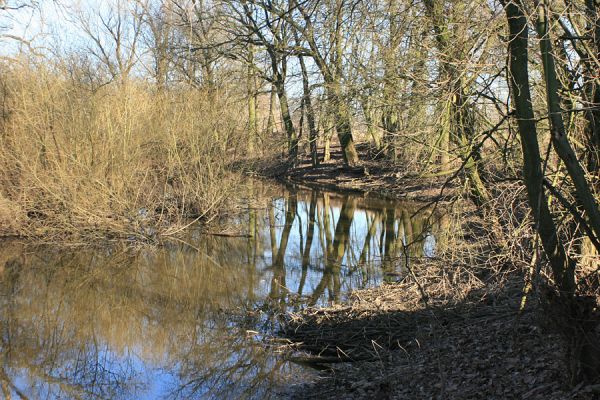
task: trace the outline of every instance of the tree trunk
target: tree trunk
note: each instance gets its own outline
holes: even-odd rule
[[[303,87],[303,97],[309,131],[309,142],[312,166],[316,166],[319,165],[317,144],[318,138],[318,133],[316,127],[314,110],[312,104],[308,74],[303,56],[298,56],[301,68]]]
[[[304,28],[298,30],[303,36],[311,50],[311,56],[322,74],[325,84],[328,100],[333,109],[336,131],[342,150],[343,159],[345,164],[351,166],[356,165],[359,161],[352,134],[351,117],[348,104],[344,103],[342,93],[343,54],[344,50],[342,45],[343,37],[342,27],[344,22],[344,0],[335,0],[335,10],[330,10],[336,14],[333,20],[334,29],[330,33],[333,51],[330,52],[328,63],[323,56],[315,36],[310,14],[304,8],[303,4],[295,1],[290,1],[290,5],[301,13],[306,24]],[[298,26],[290,17],[291,13],[280,16],[287,19],[292,26]]]
[[[382,141],[377,131],[376,126],[376,118],[375,113],[372,109],[371,105],[369,104],[370,100],[369,98],[362,98],[361,101],[365,119],[367,126],[367,130],[368,134],[371,138],[375,147],[378,151],[382,149]]]
[[[335,121],[334,122],[337,136],[341,146],[344,163],[349,166],[354,166],[358,164],[359,160],[358,154],[356,150],[352,133],[350,112],[346,103],[342,101],[341,86],[339,83],[335,82],[329,88],[329,103],[333,108]]]
[[[272,137],[274,133],[275,123],[275,116],[274,112],[277,93],[276,90],[272,84],[270,95],[269,109],[269,113],[267,122],[266,131],[267,137]]]
[[[256,81],[253,64],[254,54],[252,46],[249,46],[248,51],[247,80],[247,97],[248,119],[247,155],[252,155],[254,151],[254,145],[257,135],[257,123],[256,106],[257,100],[256,85]]]
[[[490,196],[481,178],[478,155],[472,156],[472,152],[475,133],[474,120],[472,105],[468,103],[465,93],[465,82],[456,64],[463,57],[451,46],[450,39],[449,24],[446,19],[443,2],[435,2],[431,0],[425,0],[426,9],[433,26],[438,49],[446,58],[440,61],[442,73],[446,81],[451,84],[447,92],[450,103],[450,135],[443,131],[440,141],[442,168],[448,163],[447,150],[449,146],[448,136],[459,144],[459,155],[465,165],[470,187],[470,197],[478,207],[489,201]]]
[[[287,143],[288,157],[293,160],[296,160],[298,151],[298,140],[289,108],[288,100],[285,86],[285,82],[287,74],[287,60],[284,56],[280,58],[274,47],[267,47],[267,51],[270,57],[273,74],[273,85],[274,85],[279,99],[281,115],[283,124],[287,138]]]
[[[588,170],[595,175],[597,189],[600,187],[600,178],[598,175],[600,172],[600,86],[598,83],[598,78],[594,79],[595,72],[597,77],[597,71],[592,71],[594,64],[598,69],[598,64],[590,60],[592,68],[588,68],[589,80],[586,85],[585,92],[587,100],[585,116],[587,120],[586,134],[588,143],[588,158],[587,162]],[[594,46],[591,48],[598,54],[600,54],[600,6],[596,0],[585,0],[587,13],[588,31],[592,33]]]
[[[528,31],[527,18],[524,13],[521,0],[513,1],[503,0],[509,28],[509,59],[510,83],[523,154],[523,175],[528,195],[529,204],[533,212],[536,228],[540,238],[545,252],[550,262],[554,279],[562,295],[568,298],[573,296],[575,291],[575,281],[574,276],[575,262],[568,257],[561,242],[558,237],[554,221],[548,207],[548,201],[543,189],[543,177],[535,119],[533,109],[529,83],[528,62]]]
[[[398,8],[399,2],[396,0],[388,0],[389,16],[389,42],[387,47],[383,56],[384,69],[383,86],[383,109],[381,118],[381,122],[384,133],[383,136],[385,151],[388,157],[395,162],[397,161],[397,156],[396,137],[400,129],[400,115],[398,101],[398,92],[400,88],[398,84],[397,67],[398,47],[403,36],[396,21],[398,17]]]
[[[323,147],[324,151],[323,158],[323,162],[329,161],[331,157],[330,149],[331,143],[331,138],[335,129],[332,121],[329,102],[325,102],[322,113],[321,119],[321,123],[323,130]]]
[[[540,46],[542,57],[547,96],[548,109],[550,121],[552,145],[567,169],[568,174],[573,182],[577,195],[578,200],[585,212],[590,226],[595,234],[596,238],[600,239],[600,211],[585,176],[585,172],[580,164],[567,136],[562,115],[559,92],[559,82],[556,74],[554,56],[552,52],[552,44],[549,35],[549,8],[546,0],[537,1],[538,18],[536,26],[540,40]]]
[[[285,88],[283,82],[276,82],[277,93],[280,105],[280,109],[284,128],[286,133],[288,146],[288,156],[293,160],[297,159],[298,147],[298,140],[289,108],[287,96]]]

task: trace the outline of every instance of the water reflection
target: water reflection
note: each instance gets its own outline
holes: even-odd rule
[[[401,279],[407,262],[424,257],[432,257],[443,244],[444,220],[433,216],[427,211],[416,213],[417,207],[395,205],[389,202],[352,196],[278,188],[257,194],[256,205],[234,222],[235,230],[248,234],[235,237],[210,236],[192,232],[178,242],[155,248],[115,247],[72,251],[25,247],[17,244],[4,244],[0,250],[0,388],[5,398],[264,398],[275,393],[289,378],[300,374],[299,367],[283,362],[260,344],[260,333],[276,327],[276,313],[292,308],[338,300],[349,289],[376,285],[385,280]]]
[[[376,199],[326,193],[301,191],[269,201],[264,221],[268,228],[256,230],[269,234],[261,241],[269,243],[263,252],[263,260],[271,261],[272,273],[270,299],[280,299],[282,305],[289,304],[290,297],[306,299],[306,303],[311,305],[339,300],[340,294],[352,289],[363,288],[380,284],[384,281],[397,281],[404,277],[411,262],[418,259],[435,257],[436,252],[443,248],[447,221],[444,216],[432,215],[431,211],[415,204],[411,205],[396,204]]]
[[[283,375],[277,376],[272,371],[285,374],[286,370],[245,332],[249,329],[255,329],[260,319],[242,318],[235,311],[255,298],[252,291],[258,284],[258,274],[244,262],[230,262],[216,253],[227,250],[233,259],[243,260],[245,247],[225,245],[207,241],[205,249],[212,248],[214,257],[192,251],[185,246],[165,249],[136,251],[121,249],[103,252],[85,251],[69,254],[51,252],[28,254],[17,246],[4,249],[4,267],[0,282],[0,317],[2,365],[0,376],[4,398],[154,398],[163,396],[173,398],[240,396],[261,397],[260,392],[276,386]]]

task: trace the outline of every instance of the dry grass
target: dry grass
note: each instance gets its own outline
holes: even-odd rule
[[[0,123],[0,235],[38,236],[95,235],[99,233],[119,236],[152,232],[166,234],[175,232],[194,218],[207,218],[214,215],[228,197],[237,179],[225,170],[227,150],[243,145],[238,137],[239,111],[226,94],[188,89],[177,89],[161,94],[142,83],[133,82],[127,86],[107,85],[92,92],[69,79],[67,75],[42,66],[14,66],[4,68],[0,75],[3,116]]]

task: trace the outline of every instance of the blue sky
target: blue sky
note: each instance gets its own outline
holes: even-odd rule
[[[0,14],[0,26],[2,26],[2,45],[0,49],[0,55],[6,56],[16,54],[23,45],[10,37],[21,37],[31,43],[32,47],[40,53],[45,53],[57,48],[64,50],[76,47],[84,47],[87,39],[77,24],[74,14],[91,10],[101,10],[103,6],[107,6],[110,1],[94,0],[39,0],[34,7],[28,7],[17,10],[6,11]]]

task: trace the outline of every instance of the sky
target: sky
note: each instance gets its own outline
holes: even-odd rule
[[[80,10],[101,10],[103,5],[107,5],[109,1],[95,0],[39,0],[27,2],[34,5],[30,7],[25,7],[18,10],[6,10],[1,12],[0,21],[2,46],[0,46],[0,56],[8,56],[16,54],[25,45],[13,37],[24,38],[37,53],[46,54],[56,49],[67,50],[74,47],[85,47],[86,38],[74,19],[73,13]]]

